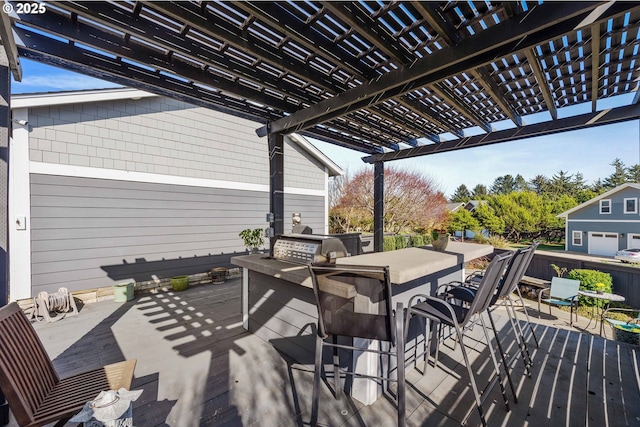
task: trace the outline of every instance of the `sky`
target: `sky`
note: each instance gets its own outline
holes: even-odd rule
[[[570,175],[580,172],[588,183],[605,178],[613,173],[612,161],[618,157],[627,166],[640,164],[640,121],[634,120],[628,122],[522,140],[391,162],[387,165],[418,172],[433,179],[444,194],[450,197],[462,183],[471,190],[477,183],[489,187],[497,177],[509,174],[515,176],[520,173],[527,181],[538,175],[552,176],[562,170]],[[36,62],[22,59],[23,77],[22,82],[12,82],[12,94],[59,91],[118,87],[118,85]],[[316,140],[309,140],[350,175],[363,169],[372,167],[361,160],[366,154]],[[599,101],[598,110],[629,103],[632,97]],[[570,110],[558,109],[559,117],[582,113],[580,107]],[[544,120],[544,115],[524,117],[526,123]],[[590,108],[591,103],[586,103],[583,108]]]

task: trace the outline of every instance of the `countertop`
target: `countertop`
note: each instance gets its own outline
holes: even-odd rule
[[[394,251],[364,254],[355,256],[339,258],[335,261],[339,265],[356,265],[389,266],[390,279],[393,284],[402,284],[441,271],[448,269],[477,258],[491,254],[493,250],[493,246],[459,242],[449,242],[446,251],[442,252],[435,251],[429,246],[414,248],[407,248]],[[307,265],[300,265],[268,258],[265,254],[231,257],[231,263],[237,266],[302,285],[308,287],[312,287]]]

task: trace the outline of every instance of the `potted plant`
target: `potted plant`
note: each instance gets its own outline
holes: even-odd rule
[[[264,232],[262,228],[257,228],[253,229],[248,229],[242,230],[238,235],[243,239],[244,245],[251,254],[259,253],[259,247],[263,245],[264,241]]]
[[[170,283],[172,288],[174,292],[178,292],[186,290],[188,288],[190,279],[189,276],[185,275],[183,276],[179,276],[173,277],[170,279]]]
[[[444,251],[448,244],[450,236],[446,231],[441,230],[437,230],[433,229],[432,232],[432,244],[433,248],[437,251]]]

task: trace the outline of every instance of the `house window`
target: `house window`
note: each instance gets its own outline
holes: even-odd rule
[[[637,199],[635,198],[625,198],[624,201],[624,213],[627,214],[637,214],[638,212]]]
[[[604,199],[599,201],[600,214],[610,214],[611,212],[611,200],[609,199]]]
[[[582,246],[582,231],[572,231],[572,244],[575,246]]]

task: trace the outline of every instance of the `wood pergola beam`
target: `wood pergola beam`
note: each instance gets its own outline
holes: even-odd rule
[[[459,33],[455,26],[446,20],[446,19],[442,14],[437,2],[412,1],[411,3],[418,13],[420,13],[423,18],[427,23],[447,45],[454,45],[458,43],[461,38]]]
[[[634,104],[598,112],[594,112],[525,126],[521,128],[516,128],[492,132],[492,134],[480,135],[407,149],[396,153],[384,153],[363,158],[364,162],[373,164],[377,162],[385,162],[441,153],[494,144],[521,140],[564,132],[601,126],[633,120],[637,120],[640,115],[640,104]]]
[[[547,83],[547,80],[534,52],[533,49],[526,49],[524,53],[533,72],[548,110],[551,115],[552,119],[557,120],[557,111],[553,97],[553,96]]]
[[[600,56],[600,24],[596,24],[591,26],[591,68],[591,90],[592,112],[595,112],[597,107],[599,80]]]
[[[484,131],[488,133],[492,131],[491,126],[485,122],[454,93],[450,88],[446,86],[446,83],[437,84],[429,85],[428,89],[432,91],[470,121],[470,122],[479,127]]]
[[[494,101],[508,118],[515,123],[520,128],[523,124],[522,119],[510,105],[504,96],[500,88],[492,77],[486,71],[484,67],[480,67],[472,71],[472,73],[475,77],[489,93]]]
[[[579,25],[590,11],[597,7],[595,3],[567,2],[560,5],[547,3],[535,6],[520,20],[511,19],[491,27],[471,39],[461,41],[457,46],[451,46],[415,62],[410,65],[388,73],[371,82],[364,84],[272,123],[271,131],[280,132],[289,132],[298,131],[354,110],[379,103],[390,97],[401,95],[454,74],[490,63],[496,57],[534,47],[539,43],[563,34]],[[604,19],[614,13],[628,10],[628,6],[624,7],[614,4],[597,18]],[[259,129],[257,134],[266,134],[266,129]]]

